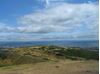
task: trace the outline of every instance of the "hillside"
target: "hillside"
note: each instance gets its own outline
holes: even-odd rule
[[[99,72],[99,66],[98,68],[99,64],[98,62],[99,56],[98,49],[96,48],[92,48],[92,51],[90,48],[86,49],[74,47],[67,47],[51,46],[35,46],[31,47],[27,47],[13,48],[0,48],[0,74],[67,74],[65,73],[70,74],[98,74]]]
[[[23,64],[35,63],[49,61],[59,61],[57,60],[61,59],[65,60],[63,59],[79,60],[97,60],[99,59],[99,55],[98,50],[92,51],[94,50],[89,51],[91,50],[85,50],[80,48],[72,47],[74,48],[69,48],[54,46],[34,46],[32,47],[24,47],[16,48],[2,49],[1,47],[0,54],[0,65],[1,67],[4,66],[10,65]]]

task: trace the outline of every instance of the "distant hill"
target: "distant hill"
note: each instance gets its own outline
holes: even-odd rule
[[[0,48],[12,48],[15,47],[13,48],[18,47],[31,46],[43,46],[52,45],[59,46],[72,47],[79,47],[83,48],[92,47],[99,47],[99,40],[56,40],[52,41],[7,41],[9,42],[5,41],[3,41],[1,42],[0,40]]]

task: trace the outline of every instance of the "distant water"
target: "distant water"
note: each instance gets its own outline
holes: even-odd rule
[[[74,41],[32,41],[22,42],[24,41],[20,42],[22,41],[18,42],[20,41],[13,42],[15,41],[11,42],[0,42],[0,48],[7,48],[18,47],[31,46],[36,46],[41,45],[39,46],[44,45],[55,45],[60,46],[73,47],[99,47],[99,41],[96,40],[96,41],[89,40],[87,41],[82,40],[84,41],[80,40],[82,41],[76,41],[72,40]]]

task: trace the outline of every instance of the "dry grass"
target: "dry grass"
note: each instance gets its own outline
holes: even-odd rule
[[[99,73],[98,68],[99,70],[98,65],[99,67],[98,61],[77,61],[65,60],[61,60],[57,62],[52,61],[44,62],[43,62],[35,64],[31,64],[19,65],[4,67],[1,67],[0,70],[0,74],[98,74]]]

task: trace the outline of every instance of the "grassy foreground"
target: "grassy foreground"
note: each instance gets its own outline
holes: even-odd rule
[[[0,74],[98,74],[99,72],[98,68],[99,64],[98,65],[99,56],[98,49],[95,48],[91,49],[85,49],[73,47],[73,48],[62,47],[54,46],[35,46],[33,47],[27,47],[13,48],[5,49],[1,48],[0,51]]]
[[[98,61],[92,61],[94,60],[90,61],[79,61],[65,60],[61,60],[57,62],[51,61],[47,62],[43,62],[35,64],[30,64],[16,65],[12,66],[2,67],[0,69],[0,74],[99,74],[98,65]]]

